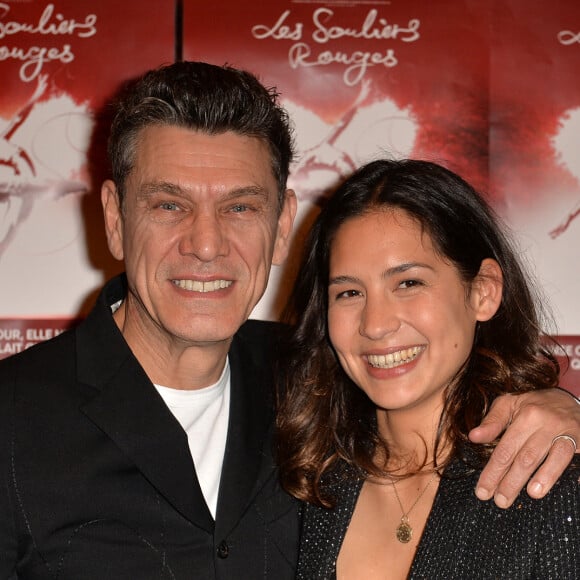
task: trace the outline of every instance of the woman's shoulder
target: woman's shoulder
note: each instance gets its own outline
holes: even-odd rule
[[[478,577],[482,560],[487,562],[486,577],[548,577],[569,578],[568,569],[577,569],[580,562],[580,487],[578,483],[580,472],[577,460],[569,466],[549,493],[542,499],[532,499],[524,488],[508,509],[500,509],[493,500],[481,501],[475,495],[474,490],[480,471],[455,459],[442,478],[428,522],[423,535],[411,577]]]
[[[338,553],[351,518],[364,480],[357,475],[356,471],[345,464],[339,464],[332,471],[324,475],[321,484],[321,490],[333,503],[333,507],[329,508],[310,504],[304,506],[300,552],[297,579],[323,578],[330,578],[333,574]]]
[[[323,474],[320,481],[320,490],[323,497],[332,503],[333,508],[326,508],[309,504],[304,508],[307,512],[323,514],[326,516],[335,517],[344,505],[348,506],[355,502],[360,492],[364,479],[358,471],[353,467],[341,461],[334,465],[332,469]]]
[[[542,517],[546,514],[553,516],[561,511],[570,510],[570,506],[576,510],[580,510],[580,456],[576,455],[573,460],[548,493],[542,499],[534,499],[529,496],[525,488],[521,491],[512,505],[507,511],[496,506],[492,499],[484,503],[475,496],[474,489],[481,473],[482,468],[460,458],[455,458],[444,472],[437,498],[437,505],[445,511],[449,510],[457,515],[461,512],[466,513],[472,507],[481,515],[488,510],[509,518],[509,513],[518,514],[528,513],[530,517]]]
[[[533,500],[541,502],[548,502],[552,504],[560,504],[564,501],[573,504],[580,510],[580,455],[575,455],[573,460],[548,493],[542,500]]]

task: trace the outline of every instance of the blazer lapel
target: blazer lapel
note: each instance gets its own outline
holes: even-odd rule
[[[213,532],[214,522],[205,502],[196,476],[185,433],[163,401],[130,350],[113,320],[109,308],[110,301],[103,298],[106,287],[99,304],[81,327],[77,331],[77,359],[79,380],[98,389],[96,396],[87,402],[81,410],[127,455],[153,486],[186,518],[209,533]]]
[[[234,339],[230,350],[231,380],[230,412],[227,443],[221,478],[216,521],[216,533],[226,536],[237,523],[250,502],[267,478],[271,476],[274,469],[271,446],[272,442],[273,414],[273,389],[271,381],[271,369],[272,361],[262,356],[244,340],[243,329]]]

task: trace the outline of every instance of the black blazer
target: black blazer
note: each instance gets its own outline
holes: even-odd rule
[[[493,580],[497,579],[522,580],[580,580],[580,488],[578,484],[580,473],[580,461],[570,466],[547,496],[540,500],[532,500],[525,491],[521,492],[512,506],[505,510],[498,508],[492,500],[484,502],[476,498],[474,491],[480,472],[471,470],[462,462],[455,460],[446,470],[441,481],[409,574],[409,580]],[[303,529],[297,576],[298,580],[332,580],[336,578],[336,562],[363,484],[361,478],[333,476],[328,477],[326,491],[336,498],[334,510],[309,505],[304,508]]]
[[[279,486],[271,452],[273,420],[272,353],[276,324],[250,321],[236,334],[229,352],[232,378],[230,419],[215,523],[206,505],[195,472],[184,431],[164,403],[125,342],[112,317],[110,305],[125,295],[123,279],[115,279],[105,287],[94,310],[76,329],[0,362],[0,580],[8,579],[16,571],[21,579],[98,580],[199,579],[289,579],[294,577],[299,521],[297,505]]]

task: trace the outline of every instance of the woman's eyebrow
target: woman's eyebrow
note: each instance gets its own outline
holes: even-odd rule
[[[424,268],[432,271],[435,269],[430,265],[425,263],[419,262],[405,262],[387,269],[382,273],[382,278],[388,278],[408,271],[415,268]]]
[[[355,284],[360,283],[359,279],[353,276],[340,275],[342,276],[337,276],[330,278],[328,284],[329,286],[334,285],[349,283],[353,283]]]
[[[428,264],[420,262],[406,262],[386,269],[381,273],[381,278],[386,279],[406,272],[415,268],[425,268],[434,271],[434,268]],[[347,284],[349,283],[354,284],[360,284],[361,282],[359,278],[355,276],[345,275],[338,275],[329,279],[328,285]]]

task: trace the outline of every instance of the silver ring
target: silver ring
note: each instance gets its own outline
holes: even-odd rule
[[[568,435],[560,435],[555,437],[552,441],[551,446],[553,446],[558,440],[562,439],[568,441],[573,445],[574,449],[574,453],[576,453],[577,447],[577,443],[575,439],[572,436]]]

